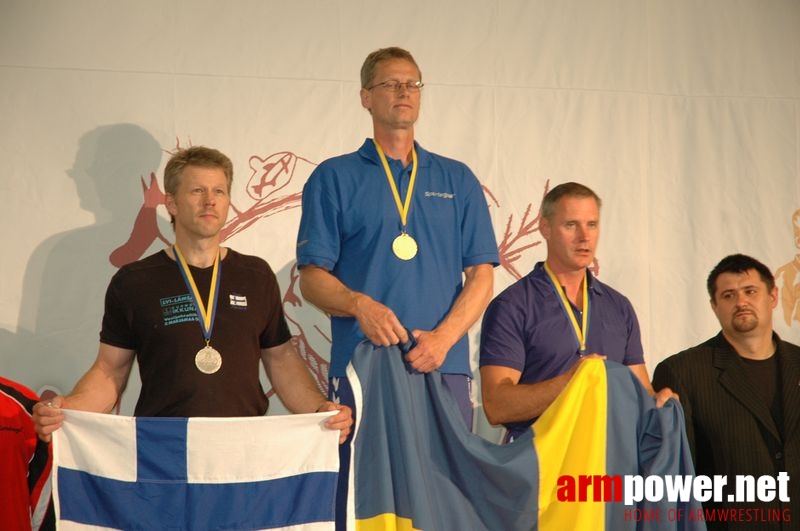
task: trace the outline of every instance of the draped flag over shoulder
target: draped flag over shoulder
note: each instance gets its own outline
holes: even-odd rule
[[[333,413],[241,418],[135,418],[65,410],[66,419],[62,428],[54,433],[54,460],[53,489],[58,529],[192,530],[273,529],[299,531],[334,530],[334,501],[338,468],[338,431],[325,430],[321,425]]]
[[[686,502],[646,501],[631,505],[610,501],[559,501],[559,477],[580,477],[694,475],[680,405],[673,401],[656,410],[654,402],[628,368],[610,361],[586,360],[558,398],[525,436],[508,445],[497,445],[469,432],[439,373],[421,374],[410,371],[398,347],[376,347],[363,342],[356,350],[348,372],[359,413],[355,430],[348,528],[363,531],[441,531],[464,530],[476,531],[651,530],[703,530],[706,524],[688,518],[689,511],[701,506],[690,498]],[[634,511],[660,511],[660,518],[634,518]],[[667,513],[675,509],[671,521]]]

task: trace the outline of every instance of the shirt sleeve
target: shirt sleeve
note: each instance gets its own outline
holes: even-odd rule
[[[266,326],[262,332],[259,339],[259,345],[261,349],[274,347],[282,344],[290,340],[292,336],[288,326],[283,308],[283,303],[278,282],[276,276],[267,263],[266,267],[265,284],[265,302],[267,306],[267,315]]]
[[[464,215],[462,223],[462,237],[465,242],[462,259],[463,267],[467,267],[482,264],[489,263],[495,266],[499,265],[499,258],[496,240],[488,208],[486,197],[478,180],[470,170],[466,168],[470,184],[466,194]]]
[[[139,346],[132,327],[132,311],[125,303],[126,298],[121,293],[124,271],[120,269],[112,278],[106,291],[104,310],[100,335],[100,342],[119,348],[137,350]]]
[[[644,363],[644,356],[640,328],[637,316],[633,307],[629,300],[625,298],[626,310],[626,316],[628,332],[628,338],[626,346],[625,355],[623,362],[624,365],[638,365]]]
[[[526,356],[523,331],[524,325],[523,313],[509,302],[502,298],[497,298],[491,302],[486,311],[482,323],[480,343],[480,366],[503,366],[524,372]]]
[[[333,188],[335,175],[323,164],[315,169],[304,186],[302,197],[302,211],[297,240],[296,255],[298,267],[302,267],[306,265],[313,265],[331,271],[337,262],[340,252],[340,240],[341,208]]]

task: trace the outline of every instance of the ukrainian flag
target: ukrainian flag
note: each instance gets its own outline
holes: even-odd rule
[[[353,441],[348,528],[363,531],[472,531],[657,530],[705,529],[705,523],[667,517],[670,509],[687,511],[701,507],[699,503],[640,502],[637,506],[610,501],[565,502],[558,499],[560,476],[693,475],[693,471],[680,405],[671,400],[664,408],[656,409],[654,402],[628,368],[610,361],[590,360],[583,362],[566,389],[525,435],[509,445],[496,445],[468,431],[449,392],[445,389],[439,373],[421,374],[409,370],[398,347],[377,347],[363,342],[356,350],[348,372],[359,412]],[[660,521],[637,522],[630,516],[636,508],[645,511],[661,509]]]

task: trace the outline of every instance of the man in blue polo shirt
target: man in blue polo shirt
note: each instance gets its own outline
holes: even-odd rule
[[[406,343],[409,330],[417,344],[406,356],[411,366],[420,372],[441,371],[446,385],[458,403],[468,426],[472,424],[469,353],[466,332],[482,313],[492,296],[493,268],[499,260],[486,200],[478,180],[465,164],[426,151],[414,139],[414,125],[418,117],[423,83],[419,67],[409,52],[399,48],[384,48],[369,54],[361,68],[361,105],[371,113],[374,133],[356,152],[323,161],[311,175],[303,191],[302,214],[297,243],[297,260],[300,271],[300,286],[303,297],[332,316],[332,343],[329,393],[343,403],[355,406],[344,371],[357,344],[366,339],[379,346]],[[342,455],[344,471],[348,456]]]
[[[430,153],[414,141],[414,126],[419,112],[422,84],[420,70],[410,53],[397,47],[374,51],[362,65],[360,103],[373,115],[374,139],[367,139],[357,152],[329,159],[318,166],[305,185],[297,251],[302,295],[332,316],[331,378],[342,378],[355,346],[365,338],[384,346],[407,342],[407,329],[412,331],[417,345],[407,356],[412,367],[424,373],[439,369],[444,374],[461,376],[447,383],[462,405],[468,399],[470,370],[466,332],[484,310],[492,294],[493,268],[499,260],[485,197],[478,181],[465,164]]]
[[[507,440],[512,440],[524,432],[559,395],[583,359],[600,357],[616,361],[628,366],[651,394],[655,396],[645,367],[638,320],[631,304],[626,297],[593,277],[588,268],[592,265],[599,237],[601,199],[589,188],[579,183],[566,183],[557,186],[546,194],[541,209],[540,231],[547,244],[547,259],[537,263],[533,271],[505,290],[490,303],[483,320],[480,353],[481,380],[484,409],[490,424],[504,424],[508,430]],[[667,388],[656,399],[661,406],[672,394]]]

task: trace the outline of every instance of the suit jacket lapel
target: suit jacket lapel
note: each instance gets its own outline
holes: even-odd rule
[[[782,384],[784,428],[786,439],[789,439],[789,434],[796,433],[800,419],[800,358],[783,346],[779,338],[775,335],[775,340],[779,347]]]
[[[760,392],[749,377],[743,364],[735,351],[720,333],[714,343],[713,363],[721,372],[719,379],[720,385],[749,411],[777,440],[781,441],[781,436],[768,407]]]

